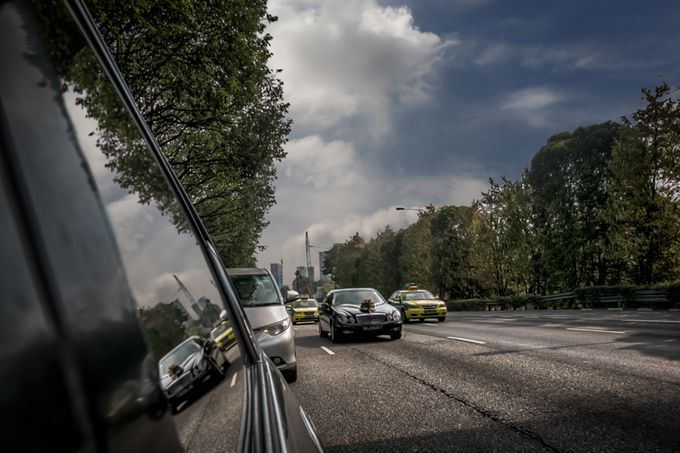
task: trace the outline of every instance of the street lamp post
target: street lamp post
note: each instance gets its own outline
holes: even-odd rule
[[[411,210],[421,212],[425,212],[426,210],[422,208],[407,208],[399,206],[400,207],[396,207],[395,210],[400,211]]]

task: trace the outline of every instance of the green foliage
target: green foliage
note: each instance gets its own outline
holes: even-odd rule
[[[447,300],[447,311],[482,311],[488,301],[483,299],[459,299],[457,300]]]
[[[376,237],[366,244],[356,262],[356,268],[352,280],[355,286],[362,287],[371,287],[376,289],[384,295],[389,295],[393,290],[394,279],[392,277],[394,274],[394,266],[390,266],[389,255],[391,251],[389,245],[395,240],[395,232],[388,226],[383,230],[378,232]]]
[[[608,275],[609,264],[605,255],[605,245],[607,238],[607,223],[604,218],[605,205],[607,200],[606,177],[607,164],[612,155],[612,146],[619,134],[620,126],[611,122],[579,128],[572,133],[565,132],[552,136],[533,158],[527,177],[532,193],[532,223],[536,228],[538,242],[536,264],[540,267],[544,280],[542,284],[547,291],[563,291],[574,287],[606,283]]]
[[[466,298],[484,296],[489,292],[486,286],[487,279],[482,273],[483,269],[476,251],[479,241],[479,220],[476,208],[463,206],[449,206],[440,209],[432,216],[431,225],[432,247],[432,255],[435,272],[435,286],[442,297],[459,297]]]
[[[338,287],[355,287],[357,262],[365,246],[365,242],[357,232],[343,244],[336,244],[327,252],[323,267],[331,276],[332,280],[336,283]]]
[[[626,128],[615,146],[609,166],[609,201],[607,208],[609,254],[618,263],[621,281],[639,284],[646,284],[680,277],[680,247],[678,240],[680,233],[678,197],[680,182],[680,102],[672,97],[672,92],[668,84],[663,83],[654,90],[642,89],[646,105],[633,115],[633,122],[625,119]]]
[[[432,271],[432,235],[430,229],[430,224],[433,215],[432,213],[420,214],[419,220],[404,230],[399,251],[398,266],[399,273],[401,280],[400,284],[407,282],[415,282],[422,287],[429,288],[434,286]]]
[[[92,0],[88,6],[142,113],[203,221],[227,267],[254,266],[254,253],[262,230],[266,225],[265,214],[274,202],[275,163],[285,157],[283,149],[291,124],[287,118],[288,106],[283,99],[282,83],[268,66],[271,36],[266,33],[266,24],[277,19],[266,14],[266,1],[216,0],[197,2],[186,0],[147,1],[143,0]],[[98,63],[82,41],[76,47],[63,36],[55,36],[53,50],[64,85],[80,94],[78,101],[98,123],[97,141],[121,185],[138,194],[143,202],[155,201],[163,211],[171,216],[180,229],[184,228],[178,209],[159,187],[165,185],[161,176],[149,178],[150,157],[134,149],[145,145],[138,138],[138,131],[133,130],[109,83],[97,68]],[[56,21],[69,23],[67,18],[53,16],[49,7],[38,5],[49,30]]]
[[[541,274],[536,272],[535,261],[539,255],[539,246],[536,235],[536,229],[532,222],[532,195],[527,182],[527,174],[525,170],[520,181],[515,182],[504,179],[501,186],[490,179],[490,190],[482,194],[482,199],[476,203],[479,213],[479,234],[477,247],[483,257],[481,265],[486,267],[485,271],[493,293],[501,296],[534,292],[541,287]]]
[[[517,182],[503,179],[500,184],[490,180],[490,188],[471,206],[428,207],[414,224],[395,233],[388,227],[366,243],[357,235],[330,251],[325,262],[340,286],[358,285],[375,287],[387,296],[407,282],[414,282],[446,298],[466,298],[448,302],[451,310],[483,308],[489,299],[502,308],[574,308],[621,299],[625,303],[637,306],[668,306],[667,300],[653,301],[660,296],[624,285],[661,282],[680,278],[680,102],[674,99],[670,88],[663,83],[654,90],[643,90],[646,106],[622,124],[607,122],[553,135],[534,157],[529,168]],[[578,297],[544,301],[539,295],[572,291],[575,287]],[[680,301],[680,283],[663,289],[670,299]]]
[[[170,304],[159,303],[152,308],[148,308],[140,307],[138,312],[145,336],[154,355],[157,360],[161,358],[174,347],[184,340],[187,336],[182,323],[188,320],[180,310]]]

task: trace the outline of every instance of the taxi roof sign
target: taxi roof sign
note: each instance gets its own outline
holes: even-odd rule
[[[410,290],[417,290],[419,289],[418,285],[412,284],[411,284],[407,286],[407,289]]]

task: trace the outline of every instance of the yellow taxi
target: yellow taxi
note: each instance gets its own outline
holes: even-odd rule
[[[389,298],[389,303],[399,309],[404,323],[408,322],[412,319],[417,319],[421,321],[428,318],[435,318],[441,322],[445,321],[447,313],[446,303],[438,299],[430,292],[420,288],[416,285],[408,285],[407,289],[395,291]]]
[[[298,300],[291,303],[289,310],[290,317],[293,324],[297,324],[299,322],[318,322],[319,318],[318,304],[316,300],[303,296]]]
[[[215,343],[220,350],[226,350],[230,345],[235,343],[236,339],[235,334],[231,325],[229,321],[223,321],[216,326],[211,332],[210,336],[211,340]]]

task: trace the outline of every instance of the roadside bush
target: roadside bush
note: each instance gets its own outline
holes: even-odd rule
[[[463,299],[461,300],[451,300],[447,301],[447,311],[479,311],[483,310],[488,300],[480,299]]]

